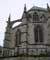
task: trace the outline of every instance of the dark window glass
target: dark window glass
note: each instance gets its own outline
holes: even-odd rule
[[[33,21],[39,21],[39,17],[37,13],[35,12],[34,11],[33,17]]]
[[[41,21],[45,21],[46,20],[46,16],[44,14],[40,17]]]
[[[17,42],[18,38],[17,36],[18,36],[16,31],[15,40],[15,46],[17,46]]]
[[[16,36],[16,40],[15,38],[16,42],[15,41],[16,45],[15,43],[16,46],[21,43],[21,31],[18,29],[15,36]]]
[[[35,28],[34,32],[35,30],[35,42],[38,42],[38,32],[36,28]]]
[[[36,26],[34,30],[35,38],[35,42],[43,42],[43,34],[41,26],[37,25],[39,26]]]
[[[43,42],[43,33],[41,28],[39,31],[39,36],[40,42]]]

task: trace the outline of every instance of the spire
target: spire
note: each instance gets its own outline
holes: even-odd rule
[[[22,17],[23,18],[27,17],[26,16],[27,9],[26,8],[26,4],[24,4],[24,9]]]
[[[26,13],[26,4],[24,4],[24,13]]]
[[[11,17],[10,13],[9,15],[8,19],[8,23],[10,23]]]
[[[47,2],[47,9],[49,12],[49,6]]]
[[[11,21],[11,17],[10,13],[8,19],[7,23],[7,27],[11,27],[12,26]]]

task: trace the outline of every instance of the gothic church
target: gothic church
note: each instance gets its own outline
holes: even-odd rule
[[[48,4],[47,3],[47,8],[43,8],[35,6],[34,6],[30,9],[27,11],[26,5],[24,6],[24,10],[21,18],[13,21],[11,21],[11,17],[9,16],[7,23],[6,31],[5,34],[4,43],[4,47],[0,47],[3,49],[1,49],[2,51],[0,53],[1,56],[0,57],[1,60],[50,60],[50,8]],[[19,23],[17,22],[21,22],[18,26],[14,27],[13,26],[16,22]]]

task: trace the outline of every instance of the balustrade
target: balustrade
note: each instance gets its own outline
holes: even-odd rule
[[[2,50],[2,54],[1,52],[0,57],[4,57],[17,56],[43,56],[41,55],[46,56],[48,56],[49,55],[50,57],[50,46],[46,45],[48,46],[45,45],[45,47],[41,47],[40,49],[40,47],[28,48],[23,48],[19,47],[13,48],[4,48],[0,49]],[[28,49],[28,53],[27,51]]]

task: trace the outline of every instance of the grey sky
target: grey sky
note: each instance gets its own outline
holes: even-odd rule
[[[0,0],[0,45],[4,46],[3,45],[4,34],[5,36],[4,32],[5,34],[6,22],[7,20],[10,13],[11,13],[11,20],[15,20],[19,18],[21,18],[23,11],[24,5],[26,2],[27,10],[33,6],[38,6],[47,8],[46,7],[47,2],[50,6],[50,0]]]

